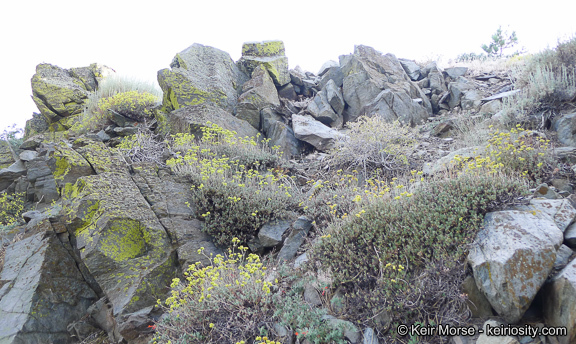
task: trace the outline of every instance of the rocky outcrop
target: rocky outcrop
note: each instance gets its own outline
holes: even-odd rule
[[[83,317],[90,305],[98,299],[97,293],[86,283],[71,254],[53,231],[36,234],[14,244],[7,248],[4,267],[0,274],[0,314],[0,342],[8,344],[15,343],[71,343],[67,328],[69,324]]]
[[[234,114],[236,108],[239,91],[248,78],[244,73],[240,71],[227,53],[212,47],[195,44],[175,55],[169,69],[163,69],[158,72],[158,82],[163,92],[163,107],[166,112],[179,109],[186,106],[194,106],[208,103]]]
[[[251,75],[253,71],[259,66],[262,66],[270,75],[272,79],[277,86],[283,86],[289,83],[291,80],[290,74],[288,70],[288,60],[285,54],[284,42],[280,41],[266,41],[262,42],[247,42],[242,45],[242,56],[238,62],[239,67],[248,75]]]
[[[548,325],[567,328],[568,332],[568,336],[563,336],[558,338],[559,343],[564,344],[574,343],[576,339],[576,261],[574,261],[567,266],[543,288],[544,310],[544,316]]]
[[[280,102],[276,88],[272,79],[264,67],[260,65],[253,70],[251,79],[243,85],[243,92],[238,100],[237,118],[247,121],[251,125],[257,130],[261,130],[260,119],[260,112],[265,108],[272,108],[280,105]]]
[[[354,54],[340,57],[340,66],[344,75],[343,88],[344,99],[348,105],[344,115],[346,121],[353,121],[363,114],[372,115],[376,114],[378,109],[373,106],[366,111],[365,107],[371,105],[383,90],[390,94],[386,99],[393,98],[403,104],[398,104],[390,110],[394,112],[396,118],[411,116],[410,122],[419,123],[425,118],[432,114],[431,104],[419,87],[410,80],[396,57],[391,54],[384,55],[369,47],[360,45],[355,47]],[[400,109],[411,109],[415,113],[397,113],[393,110]]]
[[[68,70],[49,64],[39,64],[36,69],[36,73],[31,80],[33,93],[32,97],[41,114],[45,119],[47,123],[52,124],[62,119],[75,115],[80,114],[88,97],[88,93],[96,90],[101,79],[113,73],[113,70],[105,66],[96,64],[92,64],[88,67],[74,68]],[[52,129],[60,129],[57,125]]]

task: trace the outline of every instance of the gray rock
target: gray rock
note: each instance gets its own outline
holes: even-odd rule
[[[339,63],[338,62],[333,60],[329,60],[322,65],[317,75],[321,77],[322,76],[327,73],[330,68],[335,67],[339,67]]]
[[[236,65],[227,53],[212,47],[195,44],[177,54],[170,65],[171,69],[163,69],[158,72],[158,82],[164,94],[163,99],[163,106],[167,112],[187,106],[200,105],[209,103],[230,113],[234,112],[237,103],[238,91],[242,85],[249,78]]]
[[[414,61],[406,59],[398,59],[399,61],[406,73],[412,81],[417,81],[421,78],[420,66]]]
[[[244,70],[246,74],[251,75],[252,71],[259,66],[263,66],[267,70],[274,82],[278,86],[284,86],[292,80],[288,68],[288,60],[285,54],[284,42],[276,40],[278,41],[248,42],[244,43],[242,49],[242,56],[238,62],[238,64],[242,70]]]
[[[519,344],[518,340],[514,337],[510,336],[491,336],[487,335],[488,326],[493,327],[499,327],[504,324],[495,320],[489,320],[484,323],[483,328],[484,332],[480,335],[476,341],[476,344]]]
[[[557,337],[559,343],[564,344],[574,343],[576,339],[576,261],[573,261],[568,265],[544,287],[542,292],[543,298],[543,310],[545,321],[548,326],[562,326],[567,328],[568,336]]]
[[[419,98],[423,100],[421,107],[429,114],[432,114],[431,104],[418,86],[410,80],[399,62],[393,54],[384,55],[369,47],[360,45],[355,47],[354,54],[340,57],[340,65],[345,78],[343,84],[343,95],[345,101],[349,106],[345,112],[345,120],[353,121],[363,114],[364,107],[370,104],[384,90],[389,90],[397,96],[397,100],[406,102],[404,108],[411,109],[415,106],[413,99]],[[409,114],[396,114],[400,117],[410,116]],[[396,108],[401,108],[400,104],[394,104]]]
[[[293,83],[289,83],[285,85],[278,88],[278,96],[279,98],[283,98],[291,100],[295,100],[297,99],[297,95]]]
[[[505,98],[513,95],[521,91],[519,90],[511,90],[513,91],[509,91],[500,93],[487,97],[483,98],[482,101],[488,101]]]
[[[452,129],[454,129],[453,123],[451,120],[447,120],[440,123],[434,127],[430,133],[430,136],[444,137],[448,137],[447,136]]]
[[[36,150],[41,145],[44,140],[44,136],[42,135],[36,135],[27,139],[20,145],[19,149],[22,150]]]
[[[265,108],[260,111],[260,120],[262,131],[266,137],[270,137],[270,129],[273,123],[282,120],[282,116],[271,108]]]
[[[123,137],[135,135],[140,129],[136,127],[116,127],[115,129],[114,127],[114,132],[119,136]]]
[[[318,82],[318,87],[321,89],[325,88],[325,87],[331,79],[332,80],[338,88],[343,86],[344,75],[340,67],[332,67],[323,75],[319,83]]]
[[[304,86],[303,80],[307,77],[306,76],[304,72],[299,66],[296,66],[296,68],[289,71],[291,81],[294,85],[303,86]]]
[[[304,216],[301,216],[293,223],[291,232],[287,239],[284,242],[284,244],[277,257],[278,262],[283,262],[288,261],[294,258],[298,249],[303,242],[309,231],[312,225],[312,221],[308,218]]]
[[[270,76],[263,66],[258,66],[253,70],[251,79],[243,85],[243,94],[238,98],[237,118],[245,120],[253,126],[256,130],[260,130],[260,113],[262,109],[281,105],[276,88]]]
[[[34,219],[41,219],[45,218],[45,215],[42,214],[42,212],[35,210],[33,211],[28,211],[22,214],[22,217],[25,221],[27,223]]]
[[[304,296],[304,301],[314,307],[316,306],[320,306],[322,305],[322,301],[318,292],[311,284],[306,284],[304,287],[304,291],[303,298]]]
[[[168,117],[168,125],[178,132],[189,132],[200,138],[202,134],[201,127],[204,127],[208,121],[216,124],[225,129],[236,131],[237,135],[243,137],[247,136],[252,137],[256,137],[258,132],[251,124],[244,120],[235,117],[230,113],[216,106],[206,103],[202,104],[184,107],[170,113]]]
[[[561,143],[567,146],[576,146],[576,136],[573,134],[576,133],[576,111],[575,113],[571,113],[554,120],[552,124],[553,130],[557,131],[558,139]]]
[[[455,107],[460,105],[461,98],[463,97],[465,91],[471,90],[474,86],[466,79],[462,77],[456,79],[456,81],[448,83],[448,91],[450,92],[450,96],[448,102],[450,109],[454,109]]]
[[[307,254],[308,253],[303,253],[303,254],[297,257],[294,263],[294,268],[296,269],[300,267],[300,266],[308,261]]]
[[[554,263],[554,268],[556,269],[564,267],[569,261],[570,257],[573,253],[572,249],[565,245],[561,245],[557,252],[557,254],[556,259]]]
[[[285,220],[273,220],[263,225],[258,234],[258,237],[262,246],[265,247],[272,247],[277,245],[282,242],[282,238],[284,234],[290,227],[291,221]]]
[[[572,225],[568,227],[564,233],[564,237],[565,243],[568,246],[572,248],[576,248],[576,224],[572,224]]]
[[[35,201],[44,203],[49,204],[53,201],[60,199],[60,194],[57,186],[56,181],[52,175],[46,176],[37,178],[34,184]]]
[[[513,206],[512,210],[519,210],[531,212],[537,217],[546,218],[554,222],[559,229],[563,232],[567,229],[569,225],[573,223],[576,216],[576,210],[568,199],[560,199],[556,200],[548,199],[539,199],[532,199],[528,205]]]
[[[454,80],[455,79],[459,77],[463,77],[466,73],[468,70],[468,68],[466,67],[451,67],[444,69],[444,73],[452,79]]]
[[[324,89],[326,96],[328,102],[332,108],[338,115],[342,115],[343,109],[344,111],[345,103],[342,94],[339,88],[333,80],[329,80],[326,85]]]
[[[484,318],[488,317],[493,316],[492,308],[489,301],[488,301],[483,293],[477,287],[475,279],[471,276],[467,276],[464,280],[462,284],[462,289],[463,293],[467,294],[467,306],[471,313],[473,318]]]
[[[398,121],[404,125],[414,126],[422,123],[429,117],[429,113],[420,104],[417,100],[409,98],[408,93],[404,92],[396,92],[390,89],[388,89],[379,93],[372,102],[365,107],[363,114],[370,117],[375,116],[379,116],[389,122]]]
[[[35,159],[38,155],[39,154],[35,151],[29,150],[25,150],[21,152],[19,156],[20,160],[25,161],[29,161]]]
[[[462,109],[466,110],[471,109],[477,109],[480,107],[481,103],[481,98],[482,98],[478,91],[474,89],[470,89],[472,90],[465,91],[460,101]]]
[[[562,243],[563,238],[562,231],[548,218],[538,217],[529,212],[509,210],[489,213],[485,216],[483,229],[478,233],[475,244],[470,251],[468,261],[472,269],[478,288],[483,292],[495,311],[507,321],[513,323],[521,319],[553,267],[557,251]]]
[[[537,187],[534,193],[534,197],[536,198],[540,197],[550,199],[557,199],[559,198],[555,191],[548,187],[548,186],[545,182]]]
[[[335,112],[331,106],[328,100],[325,90],[321,90],[323,91],[318,92],[311,102],[308,104],[307,111],[317,120],[328,126],[332,127],[337,128],[341,127],[343,123],[343,117]]]
[[[277,121],[272,123],[268,132],[268,137],[270,140],[268,144],[270,148],[278,146],[278,151],[283,153],[282,157],[289,159],[293,157],[296,157],[301,155],[305,148],[305,143],[297,139],[292,128],[285,124],[279,121]]]
[[[8,246],[6,250],[4,267],[0,275],[0,280],[4,286],[0,289],[0,343],[66,343],[73,342],[67,330],[68,325],[84,316],[89,306],[98,299],[95,292],[85,281],[74,260],[54,232],[42,232]]]
[[[442,73],[438,71],[434,70],[429,73],[427,78],[429,81],[429,86],[427,86],[431,89],[431,93],[439,95],[447,91],[447,89],[445,81]]]
[[[363,344],[379,344],[379,341],[375,332],[372,328],[368,327],[367,327],[364,332],[363,337]]]
[[[303,116],[294,114],[292,116],[292,123],[295,137],[300,140],[307,142],[317,149],[322,151],[331,149],[335,145],[335,140],[343,135],[337,131],[328,127],[322,123],[316,120],[312,117],[308,115]]]
[[[502,102],[499,100],[493,100],[484,104],[480,109],[480,113],[483,114],[488,114],[492,115],[498,113],[502,108]]]
[[[15,180],[24,175],[26,175],[27,171],[26,167],[22,160],[19,160],[14,163],[8,167],[0,170],[0,191],[4,190],[10,186]]]

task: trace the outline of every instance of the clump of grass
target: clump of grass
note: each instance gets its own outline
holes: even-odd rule
[[[84,111],[78,117],[70,127],[72,133],[82,134],[102,128],[107,124],[111,116],[109,109],[134,120],[141,120],[152,117],[151,107],[159,103],[162,97],[162,92],[157,86],[152,83],[143,82],[136,79],[124,76],[112,75],[102,80],[98,86],[97,90],[89,95]]]
[[[163,160],[163,155],[167,147],[166,142],[161,135],[157,135],[147,130],[141,130],[133,135],[123,138],[120,144],[118,144],[115,148],[130,158],[132,162],[149,162],[154,163],[160,166],[165,166],[165,162]]]
[[[244,245],[256,235],[261,226],[270,220],[289,217],[289,210],[298,205],[299,191],[293,187],[294,183],[281,166],[274,166],[275,162],[281,163],[280,157],[269,150],[266,145],[259,145],[254,138],[237,138],[233,132],[224,129],[214,124],[208,124],[211,126],[202,128],[203,134],[200,140],[189,134],[178,134],[173,137],[173,149],[179,157],[170,159],[167,163],[176,173],[189,175],[193,185],[193,201],[198,213],[199,218],[205,221],[204,230],[212,236],[221,245],[225,245],[234,237],[238,237]]]
[[[442,263],[447,271],[458,268],[465,258],[467,251],[466,247],[474,238],[481,225],[485,214],[513,201],[526,189],[521,180],[511,178],[501,174],[464,173],[454,178],[436,179],[424,184],[410,197],[392,198],[381,198],[372,204],[368,204],[360,216],[354,216],[345,221],[330,226],[321,243],[312,250],[310,260],[317,262],[316,268],[331,271],[334,285],[343,285],[349,297],[347,313],[355,320],[382,331],[388,330],[371,320],[374,314],[386,311],[397,321],[403,323],[427,322],[428,318],[419,318],[430,304],[424,299],[418,299],[418,295],[423,295],[418,289],[417,277],[429,266]],[[430,314],[435,313],[439,322],[446,314],[443,309],[433,311],[428,309]],[[449,305],[449,300],[443,300],[444,304]],[[414,298],[406,299],[411,294]],[[419,304],[414,308],[416,300]]]
[[[330,152],[327,162],[335,168],[354,169],[361,170],[366,177],[372,171],[378,168],[390,175],[394,176],[410,171],[410,157],[416,148],[418,129],[402,125],[397,121],[391,123],[378,116],[369,117],[363,116],[355,122],[349,122],[346,126],[350,129],[347,136],[343,136],[337,140],[334,148]]]

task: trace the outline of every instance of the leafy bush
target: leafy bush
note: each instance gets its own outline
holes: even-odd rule
[[[486,147],[486,153],[478,156],[473,159],[464,159],[458,155],[454,159],[461,170],[470,171],[477,169],[486,169],[493,173],[500,172],[525,176],[533,185],[543,182],[551,173],[554,168],[554,157],[548,151],[550,140],[544,139],[536,133],[529,130],[525,130],[519,125],[507,131],[493,130],[489,133],[490,138]]]
[[[156,325],[156,334],[153,343],[237,343],[241,342],[252,343],[256,340],[267,341],[260,336],[273,331],[269,321],[273,315],[273,310],[271,288],[275,283],[265,281],[267,276],[266,269],[258,256],[253,254],[246,255],[247,247],[238,246],[239,239],[233,238],[233,249],[229,249],[227,256],[208,257],[213,265],[200,268],[200,262],[190,266],[185,275],[187,281],[183,283],[178,279],[173,279],[171,295],[164,303],[158,302],[168,312]],[[240,252],[235,252],[237,247]]]
[[[328,163],[335,168],[356,169],[362,170],[365,176],[378,167],[392,176],[410,170],[410,156],[415,150],[417,134],[417,129],[402,125],[397,121],[389,123],[379,116],[367,117],[359,117],[358,122],[349,122],[347,125],[350,130],[347,134],[349,138],[343,137],[338,139],[328,158]]]
[[[288,210],[295,207],[298,202],[298,190],[292,188],[293,182],[280,166],[265,168],[275,162],[282,162],[278,156],[269,151],[266,145],[258,145],[254,138],[236,138],[233,132],[221,128],[214,124],[208,124],[212,126],[202,128],[203,134],[201,140],[196,140],[193,134],[178,134],[173,137],[173,151],[180,157],[171,159],[166,162],[176,173],[189,175],[193,184],[193,201],[198,213],[199,218],[205,220],[205,231],[215,238],[220,245],[225,245],[234,237],[238,237],[242,244],[246,244],[266,222],[275,219],[288,217]]]
[[[480,47],[490,56],[496,56],[501,58],[504,50],[512,47],[517,44],[518,41],[515,30],[510,34],[505,31],[503,33],[501,25],[497,30],[492,36],[492,41],[488,45],[484,44]]]
[[[343,285],[350,299],[348,312],[353,319],[374,327],[381,331],[385,330],[371,320],[373,314],[385,310],[401,323],[427,322],[428,318],[418,318],[418,314],[425,314],[425,310],[410,308],[417,299],[403,299],[407,295],[418,295],[416,277],[429,266],[441,263],[449,271],[458,267],[464,261],[467,251],[466,247],[474,238],[481,225],[485,214],[513,201],[526,189],[521,181],[498,174],[482,174],[464,173],[452,179],[436,179],[422,185],[412,196],[395,199],[382,198],[364,208],[364,212],[357,217],[350,217],[347,221],[329,227],[328,233],[310,254],[310,261],[316,262],[323,271],[331,271],[334,285]],[[421,300],[418,306],[426,307],[426,300]],[[440,312],[435,314],[440,321],[444,315]]]
[[[0,193],[0,230],[3,227],[9,227],[17,224],[22,221],[21,215],[24,209],[24,194],[20,193],[9,194],[7,193]]]

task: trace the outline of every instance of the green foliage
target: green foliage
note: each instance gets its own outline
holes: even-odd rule
[[[288,217],[288,210],[298,203],[298,191],[292,188],[293,182],[280,166],[266,168],[271,164],[281,161],[280,157],[270,152],[266,145],[258,145],[254,138],[237,138],[233,132],[221,128],[214,124],[209,123],[209,127],[202,128],[203,134],[200,140],[189,134],[178,134],[172,137],[174,141],[172,149],[179,157],[170,159],[167,163],[176,173],[189,175],[193,184],[193,201],[199,217],[205,221],[204,230],[212,236],[221,245],[225,245],[234,237],[238,237],[242,244],[246,244],[267,221]]]
[[[318,262],[322,270],[331,271],[334,285],[344,285],[350,298],[347,314],[353,314],[352,318],[378,328],[378,324],[370,322],[374,310],[387,310],[398,321],[404,323],[427,320],[418,318],[418,314],[426,314],[426,309],[406,311],[415,299],[403,299],[407,295],[417,295],[417,284],[414,279],[431,264],[443,263],[446,269],[451,270],[464,260],[467,253],[466,247],[474,238],[482,223],[484,215],[513,200],[525,190],[525,186],[521,181],[498,174],[487,174],[465,173],[451,179],[436,179],[420,186],[411,197],[392,199],[384,197],[366,206],[360,216],[350,217],[348,221],[330,226],[328,233],[310,254],[310,260]],[[422,301],[421,306],[426,308],[426,302]]]
[[[539,122],[544,123],[551,119],[555,108],[561,108],[566,104],[576,100],[576,70],[575,66],[576,58],[576,36],[567,41],[559,43],[556,49],[548,49],[533,55],[521,67],[513,69],[513,75],[516,80],[515,88],[522,89],[519,93],[504,99],[503,114],[508,122],[522,121],[532,116],[542,117]]]
[[[9,143],[13,148],[17,148],[22,144],[24,140],[23,135],[25,130],[21,128],[17,128],[17,126],[15,123],[5,128],[4,129],[2,133],[0,133],[0,140],[4,140],[9,142]]]
[[[142,122],[153,117],[154,114],[152,109],[156,104],[158,100],[155,95],[148,93],[143,93],[136,91],[128,91],[126,92],[119,93],[111,97],[103,98],[98,101],[98,111],[104,114],[108,112],[112,112],[118,114],[136,121]]]
[[[237,343],[243,340],[248,343],[263,339],[258,335],[262,332],[261,324],[268,321],[273,316],[273,310],[271,288],[275,283],[265,281],[267,275],[267,269],[256,254],[246,255],[247,247],[238,246],[239,240],[235,237],[232,241],[234,249],[229,249],[227,256],[208,257],[213,265],[202,267],[200,262],[190,266],[185,274],[187,280],[183,283],[176,277],[171,286],[171,295],[163,304],[158,300],[159,305],[168,313],[156,325],[155,343]],[[272,326],[266,325],[265,332],[272,332]],[[203,254],[203,248],[197,252]]]
[[[455,62],[464,62],[481,61],[485,61],[489,58],[488,55],[484,54],[478,54],[471,52],[473,53],[465,53],[461,54],[456,57]]]
[[[510,34],[506,31],[503,32],[501,26],[497,30],[492,36],[492,41],[488,45],[484,44],[481,47],[489,56],[496,57],[496,56],[501,58],[503,53],[504,49],[510,48],[517,44],[518,40],[515,30]]]
[[[349,122],[347,125],[350,130],[347,134],[349,138],[342,138],[338,140],[328,159],[329,165],[336,168],[361,169],[365,176],[374,169],[379,168],[388,174],[394,175],[410,170],[410,156],[415,149],[418,130],[401,124],[397,121],[390,123],[379,116],[368,117],[362,116],[355,122]]]
[[[0,228],[5,227],[9,227],[17,224],[22,221],[21,216],[24,209],[24,194],[20,193],[9,194],[7,193],[0,193]]]
[[[77,134],[82,134],[103,128],[108,122],[111,116],[110,110],[115,111],[129,118],[136,120],[142,120],[153,115],[151,108],[162,99],[162,92],[154,84],[143,82],[133,78],[122,76],[113,75],[102,80],[98,86],[97,90],[89,95],[86,107],[82,113],[71,124],[70,132]]]

